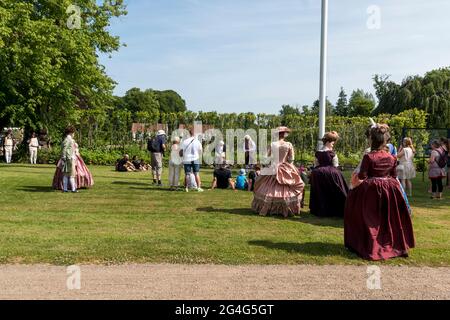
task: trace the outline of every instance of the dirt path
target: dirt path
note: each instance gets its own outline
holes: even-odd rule
[[[81,290],[67,290],[67,268],[63,267],[40,265],[25,266],[19,265],[0,265],[0,299],[245,299],[402,299],[450,299],[450,268],[381,267],[381,290],[368,290],[367,285],[367,267],[351,266],[232,266],[210,265],[157,265],[144,264],[138,265],[98,266],[92,265],[80,266],[81,282]]]

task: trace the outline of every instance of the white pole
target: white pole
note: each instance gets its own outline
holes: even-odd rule
[[[319,131],[318,148],[321,149],[323,145],[321,140],[325,133],[326,117],[326,106],[327,76],[327,49],[328,27],[328,0],[322,0],[321,35],[321,51],[320,74],[320,86],[319,109]]]

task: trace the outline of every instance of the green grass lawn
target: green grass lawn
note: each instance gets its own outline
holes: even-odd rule
[[[343,221],[339,219],[319,219],[309,214],[307,208],[309,197],[307,192],[306,207],[301,216],[288,219],[258,216],[250,210],[252,194],[248,192],[234,192],[230,190],[197,192],[172,192],[150,185],[150,173],[117,173],[110,167],[91,167],[95,181],[95,188],[75,194],[65,194],[54,191],[50,188],[54,170],[53,166],[6,165],[0,164],[0,263],[47,263],[61,265],[80,263],[123,263],[130,262],[244,264],[364,264],[368,263],[347,251],[343,245]],[[427,191],[427,182],[423,183],[420,176],[415,182],[415,194],[411,201],[414,212],[413,220],[417,244],[408,259],[395,259],[381,263],[392,264],[439,266],[450,266],[450,195],[441,201],[430,200]],[[211,171],[204,171],[205,188],[210,186]]]

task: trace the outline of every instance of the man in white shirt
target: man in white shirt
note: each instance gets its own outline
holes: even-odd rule
[[[189,175],[192,173],[194,174],[197,186],[197,191],[201,192],[205,191],[201,188],[201,181],[199,173],[200,171],[200,156],[203,150],[202,145],[198,139],[193,136],[192,137],[185,139],[181,145],[185,175],[185,189],[187,193],[189,191],[188,184]]]
[[[32,133],[32,135],[29,141],[29,145],[30,161],[31,164],[36,164],[37,160],[37,155],[39,147],[40,147],[39,144],[38,138],[37,138],[35,133]]]
[[[12,131],[13,130],[9,129],[5,138],[3,144],[4,144],[5,158],[7,164],[11,163],[13,150],[14,148],[14,140],[12,135]]]

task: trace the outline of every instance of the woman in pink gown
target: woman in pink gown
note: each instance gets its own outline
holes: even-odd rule
[[[92,175],[81,156],[79,152],[79,148],[77,143],[74,144],[76,156],[76,165],[75,163],[76,171],[76,179],[77,189],[88,188],[92,187],[94,185],[94,181]],[[64,174],[62,171],[62,167],[63,163],[61,159],[58,162],[56,170],[54,176],[52,185],[55,190],[63,190],[63,178]]]
[[[385,150],[386,142],[389,134],[387,125],[378,125],[371,129],[371,151],[364,156],[358,176],[362,183],[349,192],[345,208],[344,229],[345,246],[366,260],[381,260],[408,255],[408,250],[415,246],[414,233],[408,207],[402,192],[400,184],[396,178],[397,159]]]
[[[272,143],[268,155],[272,157],[272,163],[270,167],[261,169],[261,175],[256,179],[254,189],[254,197],[252,205],[252,209],[261,215],[281,215],[285,217],[296,215],[300,213],[304,189],[304,183],[301,178],[298,169],[292,164],[294,160],[294,150],[292,144],[284,140],[290,130],[285,127],[277,128],[279,136],[279,141]]]

